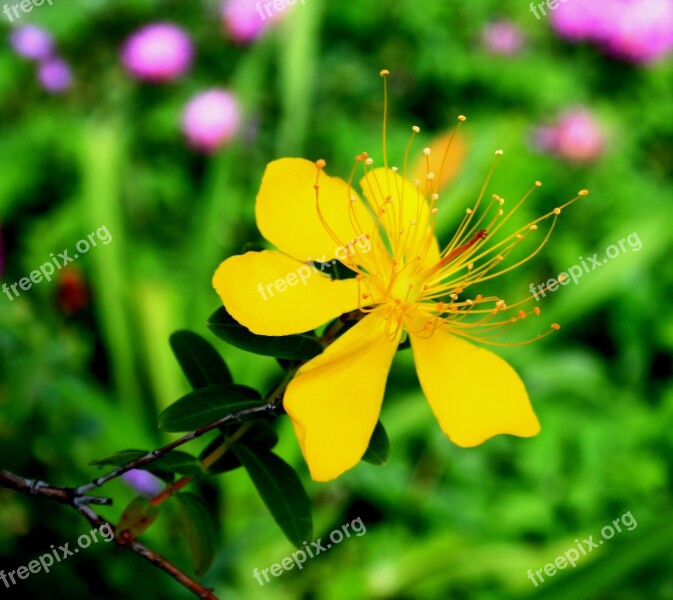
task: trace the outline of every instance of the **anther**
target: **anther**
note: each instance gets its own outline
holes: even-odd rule
[[[467,119],[467,117],[463,115],[459,115],[458,117],[458,121],[463,122],[465,122]]]
[[[390,74],[390,71],[386,69],[384,69],[380,71],[380,76],[386,76]]]
[[[315,163],[317,168],[320,170],[324,169],[324,168],[326,165],[326,161],[323,159],[318,159]]]
[[[560,215],[561,213],[561,209],[557,207],[553,211],[555,215]]]
[[[559,324],[555,323],[554,322],[551,326],[552,329],[556,330],[560,330],[561,326]]]
[[[427,157],[428,156],[431,154],[431,149],[428,147],[427,147],[423,149],[423,155]]]
[[[415,125],[412,127],[413,132],[418,133],[420,132],[420,127],[419,127]]]

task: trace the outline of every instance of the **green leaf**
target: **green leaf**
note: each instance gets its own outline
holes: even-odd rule
[[[196,477],[202,474],[203,471],[197,458],[185,452],[174,450],[162,456],[159,462],[175,473],[183,476]]]
[[[264,336],[256,335],[240,324],[228,313],[225,308],[221,306],[207,321],[208,328],[221,339],[236,347],[256,354],[293,360],[309,360],[322,352],[323,348],[313,332],[286,336]]]
[[[276,432],[270,424],[262,420],[258,420],[253,423],[250,428],[236,443],[245,445],[250,447],[268,450],[272,449],[278,442],[278,436]],[[241,463],[233,452],[227,451],[224,455],[213,463],[207,470],[208,474],[217,474],[233,470],[240,467]],[[200,457],[202,459],[224,444],[226,440],[224,436],[218,436],[202,453]],[[233,434],[234,426],[221,428],[225,434],[229,435]]]
[[[243,466],[234,453],[228,450],[225,454],[218,459],[206,469],[207,474],[212,475],[219,474],[233,470]],[[223,444],[225,443],[225,438],[222,436],[218,436],[214,441],[205,448],[201,455],[202,460],[206,456],[210,454]]]
[[[121,466],[138,459],[148,453],[148,452],[141,450],[124,450],[105,457],[90,461],[88,465],[95,465],[102,466],[104,465]]]
[[[169,339],[171,347],[180,365],[191,385],[195,389],[218,384],[233,384],[233,379],[225,362],[214,347],[200,335],[190,331],[181,330],[172,334]]]
[[[197,495],[190,493],[178,493],[176,498],[180,507],[180,511],[194,563],[195,573],[200,577],[204,575],[210,567],[213,561],[216,549],[216,526],[203,500]]]
[[[142,466],[138,469],[147,471],[167,482],[172,482],[175,474],[184,475],[194,477],[203,473],[197,458],[187,453],[178,450],[174,450],[167,453],[157,460],[149,464]],[[88,464],[101,466],[105,465],[120,466],[125,465],[146,455],[150,451],[140,450],[124,450],[109,456],[92,461]]]
[[[115,537],[123,542],[130,539],[135,539],[150,527],[158,517],[160,510],[160,506],[153,506],[148,499],[137,497],[131,501],[122,514],[116,529]]]
[[[209,424],[235,412],[259,406],[262,402],[261,396],[253,389],[238,385],[224,385],[220,384],[197,389],[179,400],[164,410],[159,417],[159,428],[164,431],[173,432],[180,432],[194,430]]]
[[[312,518],[310,501],[295,471],[279,457],[267,450],[255,449],[239,444],[235,444],[232,449],[247,471],[259,494],[275,520],[289,540],[297,547],[301,547],[304,541],[312,538]]]
[[[362,459],[363,460],[372,464],[379,466],[385,465],[388,459],[389,453],[389,440],[386,432],[380,421],[378,421],[372,435],[367,449]]]

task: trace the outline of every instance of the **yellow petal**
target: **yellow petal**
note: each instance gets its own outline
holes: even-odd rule
[[[213,278],[213,285],[228,312],[240,323],[256,334],[272,336],[288,335],[312,330],[329,320],[356,308],[358,304],[358,285],[355,279],[333,281],[311,266],[295,260],[278,252],[277,251],[250,252],[227,259],[218,268]]]
[[[504,360],[490,351],[483,349],[445,331],[439,330],[427,340],[414,335],[410,335],[417,371],[422,388],[443,431],[456,444],[463,447],[475,446],[498,434],[510,434],[523,437],[531,437],[539,432],[540,426],[531,406],[523,383],[512,367]]]
[[[433,235],[430,228],[430,209],[427,201],[422,192],[425,188],[423,182],[418,187],[390,169],[378,168],[369,171],[359,184],[373,213],[380,213],[380,222],[385,230],[390,241],[399,240],[398,244],[392,244],[396,248],[404,248],[395,252],[398,261],[404,254],[408,259],[418,255],[423,255],[428,247],[428,236]],[[393,201],[391,205],[383,206],[389,197]],[[436,241],[432,253],[436,253]],[[386,212],[379,211],[383,207]]]
[[[319,207],[325,221],[336,238],[332,237],[321,221],[316,206],[316,192],[314,188],[318,171],[314,163],[304,159],[294,158],[284,158],[269,163],[264,174],[256,203],[256,216],[258,228],[264,237],[282,251],[301,261],[314,260],[326,261],[338,257],[340,247],[347,247],[365,233],[372,234],[373,226],[372,219],[354,190],[350,189],[346,182],[336,177],[329,177],[324,171],[320,174],[319,187]],[[352,208],[362,229],[353,226],[350,216],[352,195],[356,198]]]
[[[301,368],[286,390],[284,398],[284,406],[293,423],[296,434],[313,479],[317,481],[329,481],[356,465],[366,450],[379,415],[389,369],[400,338],[392,340],[384,334],[385,322],[378,312],[374,312],[363,319],[324,351]]]

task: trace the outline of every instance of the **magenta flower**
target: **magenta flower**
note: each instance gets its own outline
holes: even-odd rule
[[[214,151],[230,140],[239,128],[240,120],[240,114],[237,101],[231,93],[222,89],[211,89],[192,98],[185,108],[182,117],[182,127],[190,145],[198,150],[209,153]]]
[[[595,161],[603,154],[606,143],[606,135],[603,129],[592,114],[584,108],[577,108],[565,112],[560,115],[555,125],[539,127],[533,134],[533,143],[541,151],[555,155],[569,162],[584,163]]]
[[[570,2],[560,5],[550,15],[552,26],[562,36],[575,41],[589,41],[598,45],[606,52],[616,57],[639,63],[648,63],[658,60],[673,50],[673,0],[584,0],[580,2]]]
[[[14,29],[10,35],[10,43],[14,51],[18,54],[26,58],[39,61],[48,59],[52,55],[54,47],[54,41],[50,33],[44,29],[33,25],[25,25]]]
[[[521,49],[524,43],[524,38],[523,33],[520,28],[510,21],[506,20],[500,20],[487,23],[482,30],[482,40],[485,47],[491,54],[509,55],[509,56],[517,54]]]
[[[606,43],[607,50],[615,55],[637,63],[652,63],[673,51],[673,0],[632,0],[619,16],[614,25],[614,29]]]
[[[156,83],[170,82],[182,76],[191,66],[193,55],[193,49],[191,40],[185,31],[173,23],[153,23],[138,30],[127,39],[122,50],[121,58],[123,64],[130,74],[138,79]]]
[[[225,30],[232,40],[239,43],[250,43],[259,37],[274,23],[280,20],[285,13],[298,1],[302,2],[306,0],[295,0],[291,3],[286,0],[282,0],[278,6],[282,6],[281,10],[276,9],[274,3],[260,2],[253,0],[223,0],[220,7],[221,14]]]
[[[590,0],[581,2],[571,2],[563,4],[550,13],[550,17],[553,27],[561,36],[575,41],[602,40],[607,33],[612,17],[612,13],[622,9],[622,0]]]
[[[41,63],[38,68],[38,78],[43,88],[50,93],[58,94],[66,91],[72,86],[72,74],[69,65],[60,58],[55,57],[47,60]]]

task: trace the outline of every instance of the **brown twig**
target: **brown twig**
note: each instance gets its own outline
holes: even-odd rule
[[[93,510],[89,505],[93,503],[90,498],[83,496],[78,496],[72,488],[52,486],[44,482],[22,478],[6,471],[0,469],[0,486],[8,488],[25,494],[47,498],[72,507],[93,525],[99,527],[107,524],[114,530],[114,526]],[[131,551],[167,573],[182,585],[203,600],[219,600],[211,589],[206,588],[191,578],[163,557],[135,540],[125,542],[115,537],[115,541],[118,545]],[[93,499],[98,500],[109,500],[107,499]],[[90,501],[84,503],[85,499]]]
[[[97,526],[107,524],[114,529],[116,528],[90,508],[90,504],[111,504],[112,500],[108,498],[91,496],[87,493],[133,469],[139,468],[156,461],[172,450],[197,438],[214,429],[233,422],[240,422],[243,418],[254,415],[274,412],[282,401],[285,389],[299,366],[288,371],[282,382],[267,395],[265,404],[233,413],[188,434],[131,462],[116,468],[105,475],[77,488],[60,487],[52,486],[42,481],[25,479],[0,469],[0,486],[31,495],[44,497],[72,507],[85,517],[89,522]],[[119,539],[115,536],[115,543],[135,553],[164,571],[203,600],[218,600],[213,591],[200,585],[160,555],[135,540]],[[206,467],[224,453],[230,444],[247,430],[245,424],[221,447],[214,451]],[[192,481],[191,477],[183,477],[154,500],[158,504],[174,492]]]
[[[89,483],[79,487],[75,490],[77,494],[81,495],[101,486],[107,482],[121,475],[130,470],[140,468],[157,460],[170,451],[190,441],[199,437],[212,430],[232,422],[240,421],[242,418],[256,414],[273,412],[278,406],[272,402],[255,407],[230,414],[215,422],[194,431],[158,449],[154,450],[139,458],[115,469],[103,476],[95,479]]]

